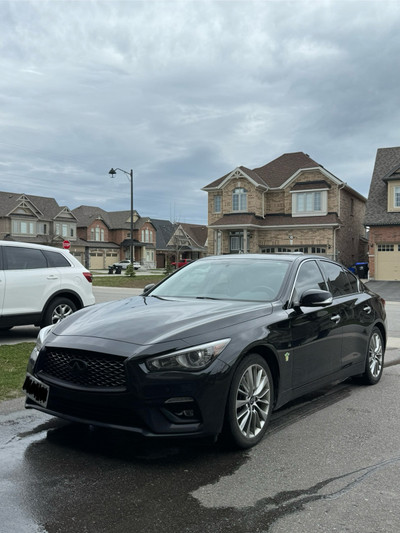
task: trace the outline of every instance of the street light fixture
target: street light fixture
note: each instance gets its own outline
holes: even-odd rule
[[[130,203],[130,262],[133,269],[133,263],[134,259],[133,254],[133,201],[133,171],[132,169],[128,172],[120,168],[111,168],[109,173],[113,179],[118,171],[125,173],[130,181],[130,192],[131,196]]]

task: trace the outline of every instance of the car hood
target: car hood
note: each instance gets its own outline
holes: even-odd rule
[[[263,316],[269,315],[272,311],[272,305],[267,303],[253,302],[241,302],[210,300],[202,300],[162,299],[155,297],[145,297],[139,296],[103,304],[99,304],[83,310],[60,322],[52,332],[58,336],[73,336],[97,338],[115,341],[132,343],[136,345],[149,345],[171,341],[180,340],[229,327]]]

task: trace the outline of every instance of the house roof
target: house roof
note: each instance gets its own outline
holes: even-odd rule
[[[400,164],[400,147],[393,147],[391,148],[381,148],[377,150],[375,164],[371,180],[364,224],[368,226],[387,225],[400,225],[400,212],[387,212],[387,181],[396,177]]]
[[[19,206],[25,197],[31,205],[33,209],[32,213],[40,220],[51,220],[57,217],[65,209],[69,209],[64,206],[60,206],[54,198],[37,196],[29,194],[0,191],[0,217],[8,216],[14,209]]]
[[[300,169],[319,168],[323,168],[321,165],[302,152],[297,152],[293,153],[288,153],[284,154],[263,166],[253,169],[249,169],[241,165],[239,169],[243,171],[256,182],[261,185],[271,188],[275,188],[279,187],[283,184]],[[217,187],[231,174],[229,173],[207,185],[204,189],[213,188]]]
[[[205,247],[208,235],[208,230],[207,226],[183,223],[180,224],[180,225],[187,235],[200,247]]]
[[[280,227],[319,226],[339,226],[343,224],[336,213],[329,213],[323,216],[293,217],[291,215],[277,214],[268,215],[264,218],[255,215],[251,213],[243,213],[239,214],[227,214],[209,226],[210,228],[229,227],[239,226],[242,227],[246,226],[257,227]]]
[[[175,230],[174,224],[168,220],[156,219],[151,218],[151,221],[156,230],[156,248],[159,250],[167,250],[167,244],[171,238]]]
[[[106,224],[109,229],[130,229],[130,210],[122,211],[108,212],[97,206],[92,206],[82,205],[72,211],[78,220],[78,227],[89,227],[95,220],[100,219]],[[137,221],[133,223],[135,230],[138,226]],[[134,217],[139,215],[134,211]]]

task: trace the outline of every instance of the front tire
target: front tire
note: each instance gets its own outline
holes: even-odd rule
[[[65,317],[69,316],[77,310],[77,307],[73,301],[68,298],[58,297],[53,300],[48,306],[44,315],[41,327],[58,323]]]
[[[375,327],[372,332],[369,340],[366,361],[365,372],[362,374],[361,379],[364,384],[371,385],[378,383],[382,376],[384,359],[384,344],[382,335],[379,329]]]
[[[238,366],[233,377],[227,403],[224,432],[229,441],[237,447],[244,449],[254,446],[262,439],[267,429],[271,416],[274,393],[272,375],[267,362],[259,354],[253,353],[244,358]]]

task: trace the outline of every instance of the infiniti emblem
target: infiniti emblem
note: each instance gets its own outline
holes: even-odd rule
[[[72,371],[77,374],[84,374],[88,369],[88,365],[85,361],[78,359],[72,359],[68,364]]]

